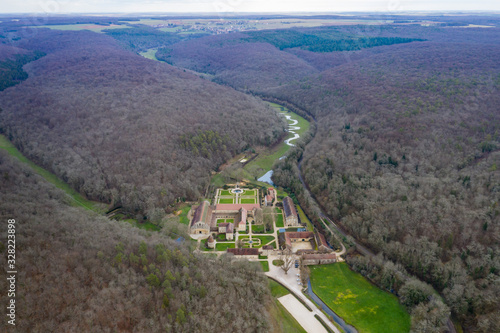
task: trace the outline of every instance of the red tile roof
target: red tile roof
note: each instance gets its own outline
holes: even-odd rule
[[[336,259],[336,254],[332,253],[324,253],[322,254],[304,254],[303,257],[306,260],[310,259],[314,260],[318,260],[318,259],[322,260],[327,259]]]
[[[232,210],[237,211],[241,209],[241,208],[245,208],[247,210],[251,210],[255,208],[260,208],[260,205],[258,204],[217,204],[216,206],[216,210]]]
[[[291,246],[291,239],[294,238],[308,238],[313,237],[314,239],[314,233],[312,232],[286,232],[284,233],[285,237],[285,240],[286,244]]]
[[[227,251],[227,253],[231,253],[235,255],[257,255],[259,254],[259,250],[256,248],[228,248]]]

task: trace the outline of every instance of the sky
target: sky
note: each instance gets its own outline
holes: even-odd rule
[[[271,12],[275,13],[298,12],[346,12],[355,11],[385,13],[389,14],[404,11],[500,11],[500,0],[478,0],[474,1],[468,0],[20,0],[0,0],[0,13],[33,13],[54,14],[77,13],[128,13],[155,12],[172,13],[176,12],[187,13],[197,13],[202,12],[209,13],[232,12]]]

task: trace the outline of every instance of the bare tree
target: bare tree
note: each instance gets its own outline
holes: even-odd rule
[[[282,263],[280,267],[284,270],[285,274],[287,274],[289,270],[292,266],[294,261],[294,258],[292,253],[291,250],[287,249],[286,249],[284,250],[283,250],[281,255],[280,256],[281,263]]]
[[[304,264],[303,256],[302,258],[301,256],[300,263],[300,276],[303,286],[306,286],[310,276],[310,270],[307,265]]]

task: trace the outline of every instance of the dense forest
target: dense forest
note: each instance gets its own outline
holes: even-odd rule
[[[145,212],[168,208],[178,200],[195,200],[203,195],[211,172],[235,154],[252,146],[272,144],[285,134],[283,120],[258,99],[218,85],[167,65],[149,60],[124,50],[111,37],[86,31],[74,32],[50,31],[44,28],[34,38],[23,38],[15,42],[16,46],[25,50],[43,52],[47,55],[24,66],[30,77],[21,83],[3,91],[0,96],[0,130],[29,158],[50,170],[89,198],[125,208],[132,212]],[[224,145],[200,154],[185,145],[186,136],[195,136],[208,131],[224,139]],[[211,140],[210,136],[197,138],[202,140]]]
[[[204,332],[210,331],[227,332],[268,332],[272,321],[266,310],[271,301],[266,279],[261,273],[260,265],[251,265],[247,262],[233,263],[226,257],[208,259],[204,255],[194,254],[187,241],[180,243],[170,239],[167,228],[160,233],[149,233],[69,205],[64,193],[47,182],[27,167],[0,150],[0,217],[4,222],[15,217],[17,285],[16,296],[16,327],[7,325],[5,319],[0,326],[3,332]],[[0,231],[0,265],[7,268],[7,226]],[[6,291],[0,295],[1,304],[8,304],[9,299]],[[4,277],[0,282],[0,289],[8,290],[8,282]]]
[[[499,330],[500,268],[500,170],[500,65],[498,58],[500,43],[498,28],[462,28],[442,26],[426,27],[410,26],[350,27],[321,29],[322,33],[330,32],[335,39],[346,37],[421,39],[417,42],[372,47],[353,52],[314,52],[298,45],[281,46],[291,34],[317,33],[318,29],[301,29],[266,32],[272,39],[250,37],[251,33],[208,37],[176,44],[158,55],[171,63],[214,75],[214,80],[254,93],[286,102],[310,113],[317,120],[317,130],[293,151],[276,165],[273,181],[292,190],[304,207],[308,207],[308,199],[297,176],[300,171],[312,194],[326,213],[357,239],[382,256],[381,263],[350,261],[355,268],[376,281],[383,281],[384,260],[397,263],[402,270],[431,284],[443,297],[446,304],[468,332],[491,332]],[[422,317],[423,308],[414,308],[414,317]],[[383,287],[398,289],[382,283]]]
[[[467,332],[500,332],[500,106],[500,22],[493,16],[428,17],[386,16],[382,19],[396,19],[401,25],[349,26],[302,28],[185,38],[144,27],[114,30],[101,35],[87,31],[65,32],[40,29],[31,34],[21,29],[27,19],[0,25],[0,70],[6,89],[0,93],[0,129],[28,158],[52,171],[87,197],[138,212],[168,211],[176,201],[202,198],[211,172],[238,152],[260,145],[272,145],[285,135],[283,121],[251,93],[306,112],[313,123],[310,130],[274,169],[273,182],[288,189],[316,224],[313,196],[323,210],[346,231],[378,255],[373,258],[360,257],[351,247],[347,263],[382,287],[396,292],[411,312],[414,332],[439,332],[450,311]],[[224,260],[203,263],[184,246],[158,236],[140,235],[101,217],[90,216],[65,205],[60,193],[0,153],[1,188],[11,189],[0,200],[5,217],[15,212],[22,223],[23,279],[29,280],[22,291],[33,305],[20,310],[28,331],[50,331],[62,324],[70,330],[160,330],[188,331],[192,329],[230,331],[243,319],[243,330],[269,330],[269,318],[250,305],[268,301],[254,267],[227,264]],[[153,62],[132,53],[159,47],[156,57],[166,63]],[[64,275],[64,294],[55,293],[55,274]],[[214,83],[169,65],[209,74]],[[492,25],[487,28],[469,27],[463,22]],[[102,18],[97,23],[120,23],[117,19]],[[441,22],[427,27],[417,23],[430,20]],[[66,22],[65,18],[49,19],[45,24]],[[116,306],[109,304],[110,298],[123,302]],[[440,294],[437,298],[423,280]],[[110,320],[109,311],[121,320]],[[47,314],[47,308],[61,309]],[[301,175],[309,191],[303,189]],[[81,315],[70,320],[70,313]],[[249,297],[251,303],[238,302]],[[234,316],[243,311],[246,317]],[[198,319],[200,313],[211,314]]]

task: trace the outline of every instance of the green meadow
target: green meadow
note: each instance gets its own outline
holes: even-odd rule
[[[352,325],[357,329],[359,333],[378,333],[395,332],[402,333],[410,331],[410,316],[403,306],[399,303],[397,297],[376,287],[361,275],[351,270],[345,262],[326,265],[310,266],[310,278],[313,291],[317,295],[334,311],[348,323]]]

